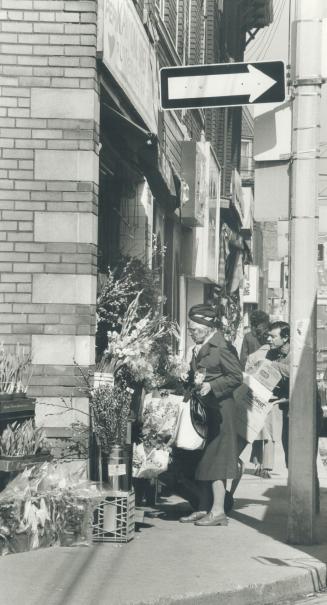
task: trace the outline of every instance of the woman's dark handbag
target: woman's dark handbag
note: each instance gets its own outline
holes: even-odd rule
[[[190,407],[191,419],[193,427],[199,436],[206,440],[208,430],[208,426],[207,411],[200,398],[195,392],[192,392],[190,403]]]

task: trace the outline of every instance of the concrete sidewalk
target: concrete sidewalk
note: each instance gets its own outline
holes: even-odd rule
[[[283,470],[268,480],[257,478],[247,471],[238,490],[236,506],[227,527],[202,528],[178,523],[177,519],[183,509],[183,503],[174,497],[162,503],[163,513],[149,512],[133,541],[126,545],[99,544],[86,548],[53,548],[4,557],[0,563],[0,605],[104,605],[189,604],[250,605],[276,603],[324,589],[326,584],[327,540],[327,472],[322,465],[320,474],[322,491],[319,531],[320,546],[293,548],[285,543],[287,511],[286,476]]]

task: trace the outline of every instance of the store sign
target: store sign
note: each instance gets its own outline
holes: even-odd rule
[[[236,209],[240,218],[241,222],[243,222],[244,214],[244,204],[243,200],[242,181],[240,175],[236,169],[233,169],[232,173],[231,182],[231,199],[232,203]]]
[[[241,227],[243,234],[251,234],[253,230],[253,223],[254,203],[252,187],[242,187],[242,193],[244,213],[243,216],[242,227]]]
[[[220,181],[221,177],[220,168],[216,158],[210,145],[207,145],[209,168],[209,213],[208,236],[208,260],[207,258],[208,275],[212,280],[216,281],[218,273],[219,245],[220,206]]]
[[[243,303],[259,303],[259,267],[254,265],[245,265],[244,269],[243,284]]]
[[[197,226],[186,233],[183,240],[183,267],[184,273],[193,278],[205,282],[216,282],[218,273],[219,243],[220,192],[220,169],[209,142],[199,143],[201,147],[202,178],[201,185],[203,189],[203,222],[202,226]]]
[[[182,178],[188,185],[188,198],[186,202],[182,207],[181,214],[183,223],[189,227],[204,226],[204,218],[205,204],[207,203],[208,187],[207,164],[207,159],[205,153],[205,144],[193,141],[182,141],[182,161],[181,174]]]
[[[158,88],[156,58],[154,50],[149,40],[132,0],[104,0],[103,15],[103,62],[119,85],[123,90],[151,132],[157,134],[158,130],[157,118],[158,114]]]
[[[280,260],[269,260],[268,263],[268,288],[275,289],[280,289],[281,287],[281,276],[282,278],[281,269],[281,265],[282,261]]]

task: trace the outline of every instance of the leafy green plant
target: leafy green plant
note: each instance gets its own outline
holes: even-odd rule
[[[0,455],[7,456],[25,456],[34,455],[44,447],[45,441],[45,436],[42,428],[36,427],[31,419],[21,424],[15,422],[7,425],[0,438]]]
[[[15,352],[13,353],[6,349],[2,342],[0,345],[0,392],[9,394],[16,393],[25,393],[28,387],[32,373],[31,363],[32,361],[31,354],[18,344],[16,346]]]
[[[106,385],[101,386],[93,391],[90,400],[90,404],[93,428],[103,452],[108,453],[112,445],[124,445],[126,441],[127,429],[127,423],[130,410],[131,398],[132,395],[129,389],[123,383],[114,386]]]

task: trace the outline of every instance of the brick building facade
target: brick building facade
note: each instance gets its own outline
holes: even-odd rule
[[[95,348],[97,275],[104,270],[117,251],[133,255],[143,255],[150,263],[152,235],[156,234],[162,245],[168,244],[162,273],[167,313],[184,323],[188,304],[203,300],[205,280],[186,275],[183,266],[183,241],[192,234],[192,228],[183,223],[181,192],[183,184],[182,147],[184,141],[211,142],[214,169],[222,172],[222,192],[225,197],[224,216],[237,231],[239,225],[229,199],[231,171],[239,166],[241,121],[238,109],[224,110],[158,112],[158,67],[242,59],[245,36],[239,3],[235,0],[178,0],[125,0],[116,4],[111,0],[0,0],[0,340],[8,347],[19,342],[32,351],[34,370],[29,392],[47,405],[37,406],[37,419],[46,424],[50,436],[62,436],[72,418],[51,415],[64,397],[72,397],[73,407],[87,409],[87,400],[80,393],[80,379],[74,362],[87,369],[95,363]],[[191,297],[183,289],[182,276],[191,279]],[[128,79],[119,62],[124,59],[130,70]],[[118,42],[124,52],[114,58]],[[128,26],[130,38],[124,40],[124,29]],[[140,80],[146,77],[144,89],[140,89]]]
[[[85,367],[94,363],[94,344],[96,289],[99,105],[96,60],[97,6],[96,1],[2,0],[1,5],[0,53],[1,57],[0,139],[1,155],[0,162],[1,252],[0,256],[1,340],[7,345],[19,342],[32,349],[34,369],[29,392],[48,403],[58,403],[60,397],[73,395],[75,405],[87,405],[76,386],[76,371],[73,360]],[[39,407],[38,413],[43,419],[44,407]],[[49,417],[45,423],[52,425]]]

